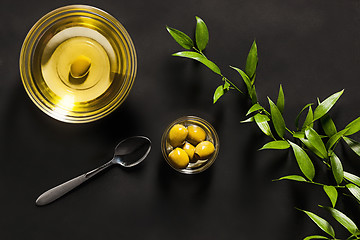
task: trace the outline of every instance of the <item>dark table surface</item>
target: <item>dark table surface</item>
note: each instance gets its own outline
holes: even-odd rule
[[[323,234],[312,221],[295,207],[313,211],[332,223],[339,238],[343,239],[348,236],[347,232],[316,205],[331,205],[320,187],[292,182],[272,182],[272,180],[288,174],[301,174],[291,151],[256,151],[268,140],[254,124],[241,124],[250,105],[247,99],[231,91],[213,106],[212,96],[221,79],[201,65],[189,60],[171,57],[172,53],[182,50],[166,32],[165,25],[180,29],[193,37],[196,16],[200,16],[207,23],[210,33],[210,41],[206,53],[230,79],[243,86],[238,75],[227,66],[232,65],[243,68],[252,41],[256,38],[259,54],[259,62],[256,84],[260,102],[267,106],[267,96],[275,99],[281,83],[286,97],[285,119],[291,129],[298,111],[306,104],[326,97],[345,88],[345,92],[330,114],[340,129],[360,115],[359,103],[360,99],[360,0],[251,0],[157,1],[121,0],[85,1],[81,3],[95,6],[109,12],[125,26],[134,41],[138,58],[138,70],[135,83],[127,100],[112,114],[96,122],[85,124],[69,124],[52,119],[37,108],[27,95],[22,85],[18,67],[18,60],[22,42],[33,24],[46,13],[58,7],[79,2],[53,0],[43,1],[2,0],[0,11],[0,129],[0,239],[271,239],[278,240],[301,239],[311,234]],[[172,170],[163,159],[160,148],[161,134],[170,122],[183,115],[196,115],[211,122],[219,134],[221,146],[217,161],[206,171],[196,175],[183,175]],[[94,168],[111,159],[113,150],[119,141],[131,135],[146,135],[153,141],[151,153],[142,164],[132,169],[114,167],[50,205],[39,207],[35,206],[35,200],[45,190]],[[346,169],[360,176],[360,160],[341,143],[338,150]],[[360,225],[360,207],[342,195],[337,206]]]

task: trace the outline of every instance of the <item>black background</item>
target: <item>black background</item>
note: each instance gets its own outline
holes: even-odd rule
[[[180,29],[193,37],[196,16],[200,16],[207,24],[210,32],[210,41],[205,55],[217,63],[227,77],[243,87],[239,76],[228,65],[244,68],[246,57],[254,38],[258,43],[259,61],[256,84],[260,102],[267,106],[267,96],[276,100],[279,84],[283,85],[286,98],[285,119],[289,128],[294,129],[293,122],[299,110],[306,104],[326,97],[342,89],[346,90],[331,113],[339,130],[359,115],[360,87],[360,8],[358,0],[210,0],[198,1],[190,0],[176,1],[110,0],[81,2],[101,8],[117,18],[126,28],[134,41],[138,58],[138,71],[134,86],[127,100],[112,114],[96,122],[85,124],[66,124],[48,117],[33,104],[23,88],[18,68],[18,60],[22,42],[33,24],[43,15],[58,7],[79,2],[69,1],[40,1],[2,0],[0,10],[0,221],[0,239],[274,239],[278,240],[301,239],[310,234],[323,234],[312,221],[295,207],[313,211],[328,220],[334,226],[338,238],[344,239],[350,235],[324,211],[317,204],[331,206],[321,187],[291,182],[272,182],[271,180],[290,174],[300,174],[291,151],[257,151],[267,140],[254,124],[241,124],[250,105],[247,99],[232,91],[212,105],[212,96],[221,79],[201,65],[189,60],[171,57],[172,53],[182,50],[166,32],[165,25]],[[170,122],[183,115],[195,115],[210,121],[218,132],[221,146],[219,155],[213,166],[203,173],[195,175],[182,175],[171,169],[162,158],[160,144],[162,132]],[[134,135],[146,135],[152,140],[152,151],[142,164],[132,169],[114,167],[50,205],[36,208],[35,200],[45,190],[96,167],[111,159],[114,147],[121,139]],[[360,176],[360,159],[340,143],[337,150],[346,170]],[[360,226],[360,208],[352,199],[341,196],[337,206]],[[317,176],[329,174],[316,163]]]

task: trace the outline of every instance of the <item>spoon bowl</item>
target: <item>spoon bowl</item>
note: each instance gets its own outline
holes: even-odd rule
[[[48,204],[54,201],[67,193],[86,181],[100,172],[113,165],[118,164],[124,167],[131,167],[136,165],[143,161],[147,156],[151,149],[151,141],[147,137],[141,136],[135,136],[126,139],[122,141],[116,146],[114,156],[110,161],[95,169],[70,180],[47,191],[40,195],[36,201],[36,205],[40,206]]]
[[[114,156],[112,160],[113,163],[119,164],[124,167],[131,167],[136,165],[143,161],[146,157],[150,151],[150,145],[151,143],[149,139],[145,137],[137,136],[138,137],[133,137],[126,139],[122,141],[116,146]]]

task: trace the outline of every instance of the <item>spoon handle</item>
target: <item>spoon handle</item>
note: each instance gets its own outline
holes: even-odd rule
[[[51,189],[47,191],[40,195],[36,201],[36,205],[39,206],[45,205],[50,203],[54,201],[60,197],[64,195],[78,186],[97,174],[98,173],[110,166],[114,164],[111,160],[103,165],[93,170],[74,178]]]

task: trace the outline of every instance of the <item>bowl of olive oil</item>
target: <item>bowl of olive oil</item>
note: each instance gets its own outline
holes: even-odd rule
[[[121,23],[109,14],[95,7],[84,5],[70,5],[53,10],[36,22],[27,35],[22,46],[19,63],[22,81],[26,91],[31,99],[43,112],[60,121],[72,123],[83,123],[97,120],[109,114],[122,104],[130,92],[135,78],[137,67],[137,59],[134,45],[128,33]]]

